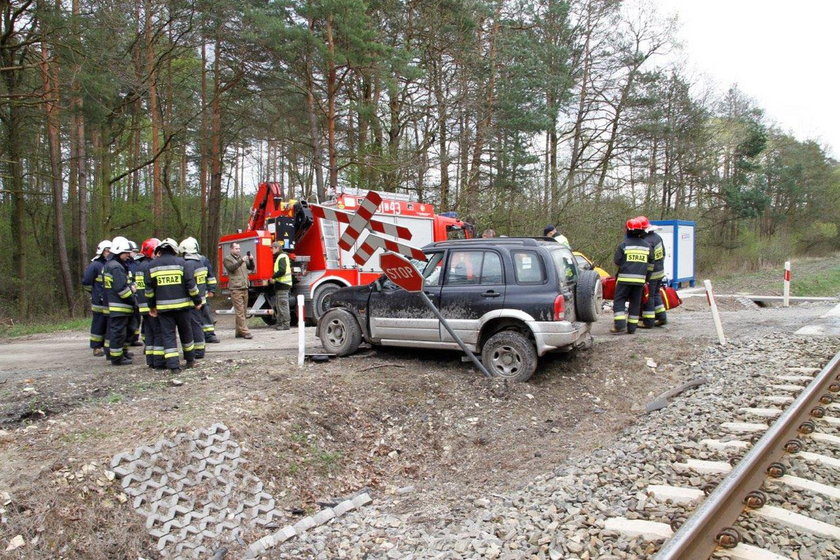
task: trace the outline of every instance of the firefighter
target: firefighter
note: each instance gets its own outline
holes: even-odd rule
[[[643,328],[650,328],[654,326],[664,326],[667,322],[665,306],[660,291],[660,287],[663,281],[665,274],[664,264],[665,254],[664,242],[656,232],[660,227],[651,224],[647,217],[639,215],[638,219],[645,230],[644,240],[653,248],[654,263],[649,267],[648,294],[648,299],[644,304],[642,312],[642,322],[639,326]]]
[[[625,332],[633,334],[638,326],[643,292],[648,273],[648,266],[653,263],[653,249],[644,239],[645,232],[641,221],[635,218],[631,218],[626,223],[626,237],[617,247],[614,257],[614,262],[620,268],[617,275],[613,309],[614,313],[614,325],[610,332],[617,334]],[[625,307],[629,301],[629,309]]]
[[[191,236],[182,241],[178,248],[185,261],[185,275],[193,279],[199,291],[202,304],[206,304],[208,269],[204,263],[204,257],[198,253],[199,243]],[[204,358],[206,346],[205,337],[205,317],[199,308],[192,308],[190,312],[194,346],[194,354],[196,359]]]
[[[283,250],[283,246],[280,242],[276,241],[271,244],[274,260],[273,276],[270,281],[274,289],[274,293],[273,304],[276,321],[275,330],[290,330],[290,314],[288,296],[292,286],[292,276],[291,263],[289,257]]]
[[[84,272],[82,283],[83,289],[90,294],[92,315],[90,333],[90,347],[93,351],[93,356],[104,356],[103,348],[108,325],[107,304],[104,298],[104,287],[100,280],[102,270],[110,254],[111,240],[103,240],[99,243],[95,256]]]
[[[142,346],[141,337],[141,315],[138,307],[135,308],[129,321],[128,330],[128,338],[130,346]],[[135,276],[137,265],[136,261],[139,249],[136,243],[131,240],[127,240],[131,251],[130,258],[126,261],[129,277],[129,283],[135,284]]]
[[[138,255],[135,259],[136,266],[135,273],[135,282],[137,290],[135,295],[139,311],[142,316],[142,335],[145,346],[144,353],[147,366],[156,369],[165,369],[163,342],[161,336],[159,318],[150,316],[147,298],[145,294],[146,290],[146,283],[149,273],[149,269],[154,258],[154,253],[161,240],[156,238],[149,238],[142,242]]]
[[[104,265],[102,274],[108,304],[109,316],[108,323],[109,357],[112,365],[118,366],[132,364],[131,354],[127,352],[128,343],[127,336],[128,326],[135,307],[134,293],[136,289],[129,279],[128,262],[131,258],[131,248],[126,240],[113,243],[111,250],[113,257]]]
[[[110,332],[109,322],[110,316],[110,312],[108,302],[107,290],[105,288],[105,281],[104,270],[107,263],[116,258],[116,254],[109,250],[109,254],[97,279],[97,281],[102,287],[102,303],[104,310],[106,335],[104,340],[103,355],[106,360],[110,361],[110,338],[107,333]],[[111,243],[111,247],[118,245],[127,244],[128,240],[122,236],[117,236],[112,239]]]
[[[178,243],[170,238],[166,238],[157,246],[156,257],[149,267],[145,294],[149,308],[149,315],[159,319],[164,350],[165,365],[174,375],[181,372],[177,343],[176,330],[181,342],[187,369],[194,366],[194,347],[190,313],[190,309],[201,307],[201,296],[193,278],[185,273],[186,261],[178,256]]]

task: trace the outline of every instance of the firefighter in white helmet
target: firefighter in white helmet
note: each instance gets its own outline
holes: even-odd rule
[[[178,248],[185,261],[185,275],[194,280],[202,301],[202,307],[206,303],[208,268],[204,265],[203,258],[198,252],[198,242],[192,237],[188,237],[181,242]],[[190,312],[195,354],[196,359],[204,358],[206,346],[204,331],[204,316],[200,308],[192,308]]]
[[[108,356],[112,364],[118,366],[132,364],[131,355],[127,350],[128,343],[127,336],[128,323],[135,309],[134,292],[134,285],[130,282],[128,273],[127,262],[131,257],[131,250],[128,240],[113,242],[111,249],[113,258],[104,265],[102,275],[107,298],[109,315],[108,326]]]

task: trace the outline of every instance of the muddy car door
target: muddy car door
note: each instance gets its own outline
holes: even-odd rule
[[[466,344],[476,344],[482,317],[504,306],[506,289],[504,279],[503,261],[501,253],[492,249],[458,249],[450,251],[446,264],[443,284],[441,288],[439,309],[451,327]],[[450,334],[441,325],[441,341],[454,342]]]
[[[407,292],[383,276],[378,282],[380,286],[372,292],[369,301],[369,321],[371,338],[380,339],[380,344],[388,345],[390,340],[399,341],[399,346],[407,346],[406,341],[416,341],[416,345],[421,347],[427,342],[440,342],[439,321],[423,300],[420,294]],[[444,252],[429,253],[427,263],[414,263],[426,267],[422,270],[425,280],[424,292],[436,306],[439,300],[441,272]]]

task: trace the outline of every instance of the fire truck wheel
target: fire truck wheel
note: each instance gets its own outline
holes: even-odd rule
[[[315,291],[313,297],[313,311],[314,319],[316,322],[320,320],[323,315],[327,312],[327,297],[340,288],[338,285],[330,283],[319,286]]]
[[[340,356],[346,356],[355,352],[361,344],[361,329],[354,316],[346,310],[338,308],[333,308],[326,312],[319,322],[319,334],[322,345],[327,352]]]

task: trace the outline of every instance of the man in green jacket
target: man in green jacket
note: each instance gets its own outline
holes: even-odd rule
[[[274,270],[273,275],[270,281],[274,288],[274,299],[273,303],[276,320],[275,329],[280,330],[290,330],[289,292],[292,286],[292,276],[291,263],[280,242],[276,241],[272,243],[272,252],[274,256]]]
[[[229,276],[228,287],[230,291],[235,314],[235,336],[251,340],[252,336],[248,328],[246,315],[248,304],[249,273],[255,269],[255,262],[249,251],[244,259],[241,254],[241,247],[239,243],[232,243],[229,254],[224,257],[223,264]]]

